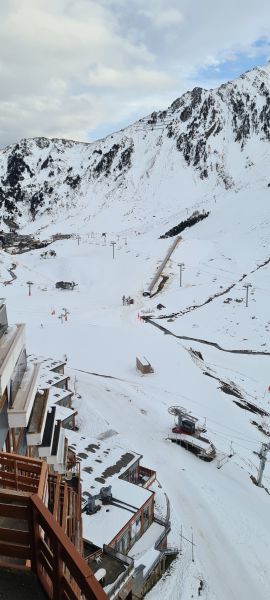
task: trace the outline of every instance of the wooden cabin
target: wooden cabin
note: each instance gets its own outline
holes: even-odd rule
[[[139,357],[141,358],[136,357],[136,369],[142,373],[142,374],[146,374],[153,373],[154,371],[153,367],[152,367],[150,362],[144,357]]]

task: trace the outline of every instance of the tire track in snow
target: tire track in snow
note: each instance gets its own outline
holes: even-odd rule
[[[224,512],[220,511],[215,498],[209,499],[207,486],[212,485],[212,477],[213,469],[206,466],[195,463],[198,459],[188,453],[179,452],[179,448],[165,441],[162,435],[163,427],[157,407],[153,404],[151,413],[142,415],[138,411],[139,397],[136,401],[133,395],[134,403],[127,403],[122,384],[111,389],[111,395],[104,395],[98,409],[102,415],[106,412],[106,417],[112,426],[136,448],[139,435],[141,451],[146,460],[153,465],[159,474],[159,478],[170,499],[179,529],[181,522],[187,527],[192,524],[195,534],[195,561],[199,560],[211,599],[226,600],[255,600],[263,600],[263,594],[256,588],[252,573],[248,571],[244,561],[244,550],[231,539],[231,529],[224,524],[229,509],[225,501]],[[171,599],[182,598],[181,590],[174,588],[178,585],[176,580],[172,585],[172,592]],[[176,567],[181,571],[184,584],[185,574],[183,569],[182,558]],[[226,486],[226,475],[221,474],[221,484]],[[233,492],[239,491],[239,484],[237,480]],[[185,472],[178,467],[185,467]],[[116,403],[112,398],[118,398]]]
[[[180,335],[175,334],[167,328],[157,323],[148,317],[143,317],[144,321],[156,327],[165,333],[174,337],[177,339],[191,341],[211,346],[223,352],[246,355],[251,355],[270,356],[270,352],[264,351],[258,351],[247,349],[227,349],[219,345],[218,343],[203,339]]]

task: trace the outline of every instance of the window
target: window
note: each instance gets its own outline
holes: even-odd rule
[[[147,506],[144,508],[143,515],[143,520],[144,526],[144,530],[148,527],[149,523],[149,506]]]
[[[6,306],[3,304],[0,308],[0,337],[4,334],[8,327],[8,323],[6,310]]]
[[[22,379],[27,367],[26,349],[23,349],[19,357],[13,372],[10,384],[10,405],[11,407],[13,403],[21,383]]]
[[[126,553],[128,548],[129,536],[128,531],[126,531],[117,542],[117,550],[122,553],[124,554]]]
[[[136,532],[137,534],[140,530],[141,526],[141,519],[139,516],[136,521]]]

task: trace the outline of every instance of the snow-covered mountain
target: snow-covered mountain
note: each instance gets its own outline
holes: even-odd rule
[[[88,222],[88,229],[102,228],[110,223],[112,213],[117,216],[119,229],[133,226],[141,221],[149,223],[165,215],[172,218],[171,226],[176,212],[230,189],[238,191],[250,183],[267,176],[270,154],[270,63],[264,67],[253,69],[234,81],[223,85],[214,90],[194,89],[173,102],[167,110],[155,113],[112,135],[90,144],[54,139],[38,138],[23,140],[15,145],[7,147],[0,152],[0,192],[1,216],[10,218],[21,227],[32,221],[32,231],[49,223],[79,215]],[[64,229],[74,229],[73,223],[66,222]]]
[[[10,322],[27,322],[27,350],[36,355],[68,357],[68,367],[76,380],[79,435],[83,441],[108,429],[108,445],[112,434],[127,439],[127,447],[143,454],[145,463],[157,471],[158,479],[170,499],[172,529],[170,545],[178,545],[183,531],[183,551],[169,573],[148,595],[149,600],[189,600],[199,596],[204,600],[267,600],[270,596],[269,556],[270,542],[267,528],[270,512],[270,452],[267,457],[262,487],[256,486],[260,448],[270,440],[269,330],[270,204],[270,66],[253,70],[214,91],[194,90],[173,103],[169,110],[153,115],[93,145],[46,139],[25,140],[2,151],[0,163],[3,225],[8,230],[7,218],[16,221],[23,232],[38,232],[46,239],[54,232],[81,234],[75,239],[59,235],[46,252],[41,248],[13,256],[2,250],[0,258],[0,281],[7,303]],[[206,425],[208,437],[218,450],[216,460],[207,464],[167,439],[174,422],[168,409],[179,404]],[[181,223],[192,225],[195,210],[204,217],[193,226],[181,229],[181,238],[162,273],[162,286],[158,283],[151,298],[142,295],[169,249],[172,241],[161,236]],[[144,377],[135,370],[136,356],[147,357],[155,372]],[[76,281],[74,291],[58,290],[56,281]],[[123,294],[131,296],[135,303],[122,305]],[[190,540],[194,532],[195,558],[193,563]],[[29,278],[33,284],[31,297],[27,294]],[[185,264],[180,288],[179,267]],[[95,423],[107,424],[97,433]],[[67,310],[68,321],[60,317]],[[114,242],[115,260],[110,242]]]

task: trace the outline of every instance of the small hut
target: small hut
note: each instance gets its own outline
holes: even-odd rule
[[[143,374],[147,374],[155,372],[149,361],[144,357],[139,357],[141,358],[136,357],[136,367],[138,371],[139,371]]]

